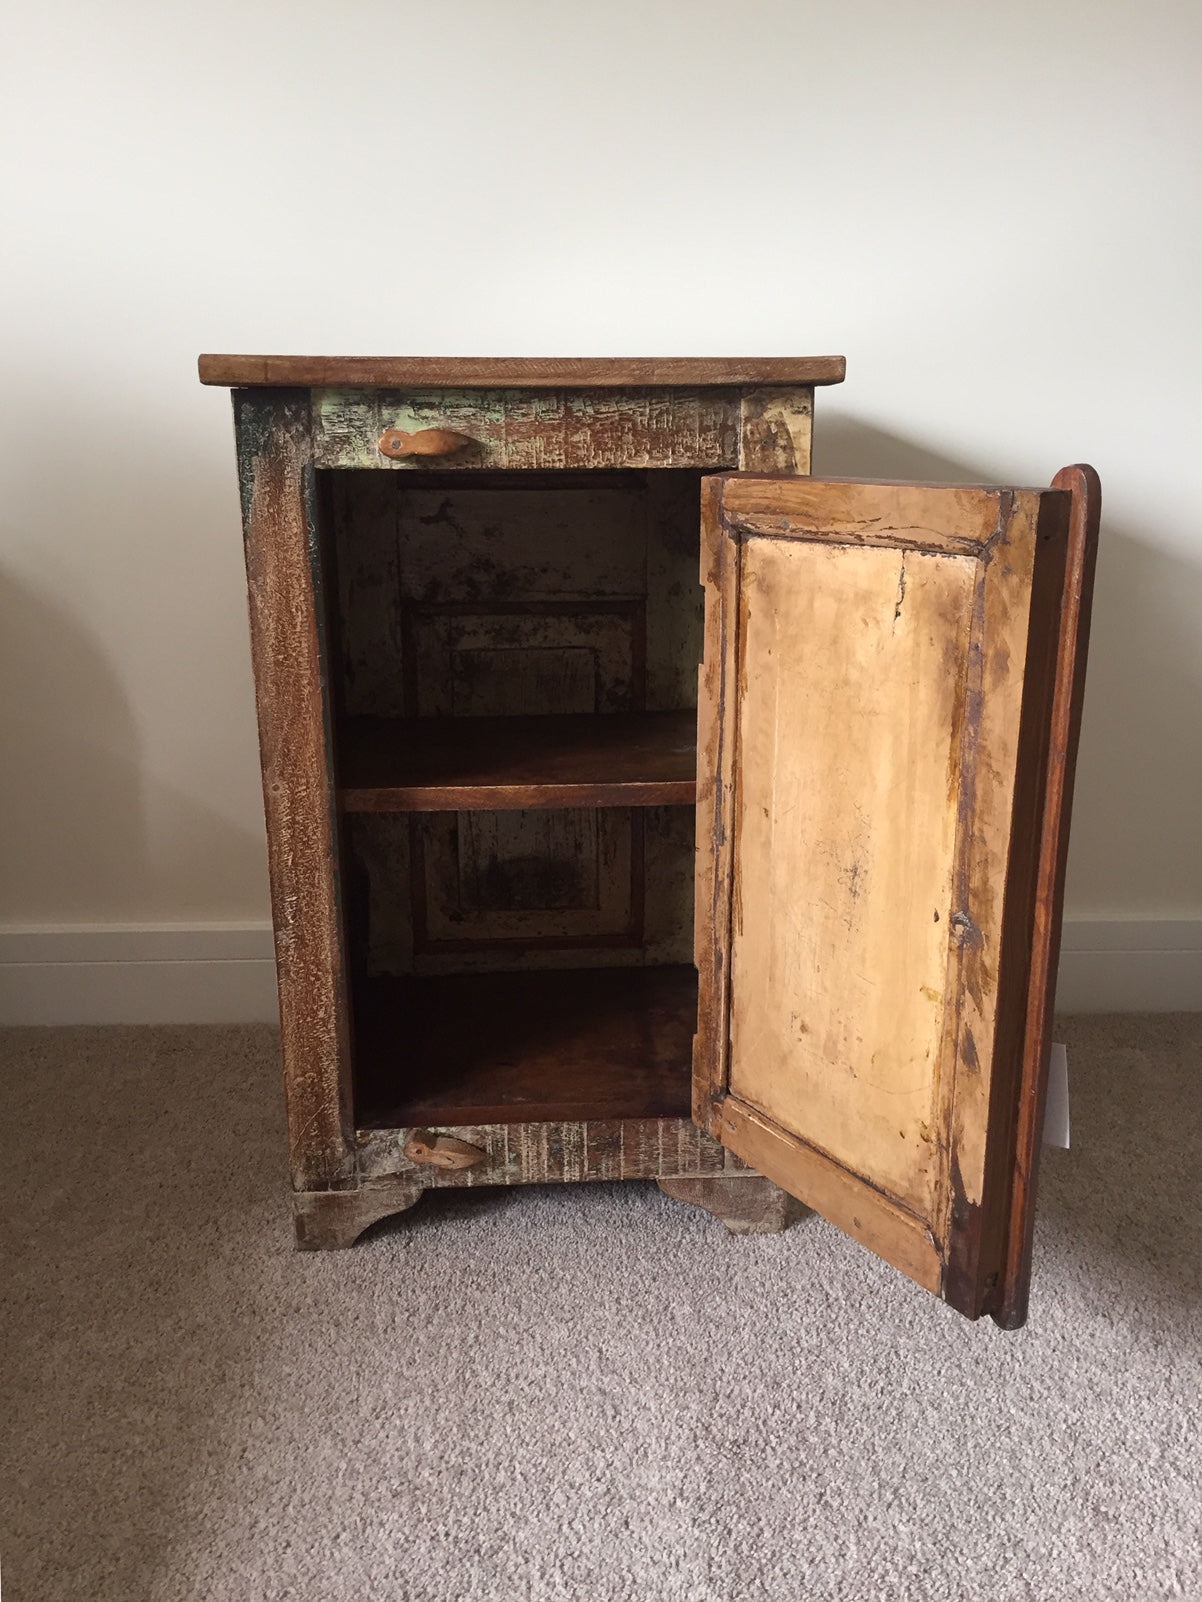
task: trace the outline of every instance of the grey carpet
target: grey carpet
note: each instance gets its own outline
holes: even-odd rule
[[[811,1215],[781,1237],[733,1238],[708,1217],[636,1184],[443,1197],[376,1229],[350,1253],[300,1256],[289,1250],[274,1036],[267,1029],[12,1031],[4,1035],[7,1220],[3,1582],[6,1602],[64,1598],[443,1602],[660,1599],[1013,1599],[1202,1597],[1199,1254],[1202,1020],[1155,1017],[1076,1020],[1064,1025],[1073,1077],[1074,1151],[1046,1154],[1031,1323],[1016,1335],[966,1323]]]

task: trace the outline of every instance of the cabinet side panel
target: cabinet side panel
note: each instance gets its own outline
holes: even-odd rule
[[[739,468],[743,471],[761,473],[809,474],[811,467],[814,392],[812,387],[790,388],[771,387],[744,391],[740,400]]]
[[[275,934],[292,1176],[296,1190],[319,1190],[347,1181],[351,1162],[350,1044],[338,884],[337,828],[333,794],[321,548],[317,520],[307,391],[237,391],[235,405],[251,629]]]

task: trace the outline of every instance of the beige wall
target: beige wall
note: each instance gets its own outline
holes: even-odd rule
[[[194,382],[199,350],[472,354],[847,353],[848,384],[818,398],[818,470],[1045,482],[1064,461],[1092,459],[1106,486],[1106,518],[1069,893],[1074,916],[1202,916],[1202,417],[1199,7],[1192,3],[829,4],[427,3],[43,3],[10,15],[5,53],[3,490],[0,553],[1,923],[201,922],[265,917],[266,891],[228,398]]]

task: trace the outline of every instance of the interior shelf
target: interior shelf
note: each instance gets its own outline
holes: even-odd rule
[[[696,799],[696,713],[683,710],[646,713],[404,719],[354,718],[344,723],[340,745],[340,805],[347,812],[505,810],[583,806],[618,807],[693,804]]]
[[[360,987],[356,1011],[357,1121],[361,1128],[689,1116],[692,1051],[697,1014],[697,972],[691,965],[632,968],[556,970],[370,980]]]

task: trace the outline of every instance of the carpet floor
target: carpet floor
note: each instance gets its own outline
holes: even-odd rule
[[[1045,1153],[1030,1323],[1017,1334],[967,1323],[810,1214],[781,1236],[732,1238],[719,1223],[641,1183],[443,1195],[378,1226],[348,1253],[295,1255],[290,1248],[275,1035],[266,1028],[15,1030],[1,1034],[6,1230],[2,1568],[5,1600],[395,1602],[743,1602],[1202,1598],[1202,1018],[1151,1016],[1062,1020],[1073,1084],[1073,1151]]]

